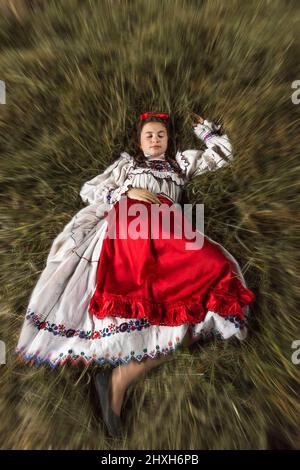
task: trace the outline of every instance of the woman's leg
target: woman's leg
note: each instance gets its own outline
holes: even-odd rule
[[[121,410],[124,397],[126,391],[129,386],[133,383],[137,381],[143,376],[150,370],[155,367],[163,363],[173,359],[173,354],[171,353],[166,356],[162,356],[156,359],[148,358],[140,362],[132,360],[127,364],[123,364],[118,366],[113,369],[111,376],[111,381],[110,394],[111,406],[113,410],[116,414],[120,415]]]
[[[170,360],[174,359],[174,355],[171,353],[166,356],[161,356],[156,359],[148,358],[140,362],[133,360],[126,364],[120,365],[114,368],[111,375],[110,394],[111,406],[114,412],[118,415],[120,415],[125,392],[130,385],[138,380],[150,370],[155,367]],[[187,347],[194,342],[191,337],[189,329],[183,340],[182,347]]]
[[[198,341],[199,337],[192,337],[192,334],[190,329],[188,329],[186,334],[183,340],[182,345],[184,347],[188,347],[192,344]]]

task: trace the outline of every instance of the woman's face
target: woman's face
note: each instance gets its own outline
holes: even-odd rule
[[[147,158],[157,157],[166,152],[168,144],[168,136],[166,127],[162,124],[158,122],[149,122],[143,126],[140,138],[140,146],[143,151],[151,157]]]

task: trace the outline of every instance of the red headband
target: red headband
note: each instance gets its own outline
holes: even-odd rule
[[[148,112],[140,114],[140,121],[143,121],[149,117],[153,117],[152,116],[158,117],[166,121],[168,121],[170,117],[169,114],[165,113],[146,113]]]

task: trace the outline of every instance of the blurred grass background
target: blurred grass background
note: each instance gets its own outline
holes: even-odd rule
[[[300,78],[300,10],[298,1],[140,0],[81,0],[7,2],[0,0],[0,80],[6,81],[7,105],[0,105],[1,249],[1,299],[0,338],[7,344],[7,364],[0,366],[0,447],[9,449],[295,449],[300,447],[299,365],[292,363],[292,341],[300,339],[299,303],[299,227],[297,219],[299,206],[299,106],[292,104],[292,82]],[[104,170],[114,154],[128,149],[134,123],[142,111],[162,111],[171,113],[176,132],[170,144],[183,149],[200,147],[188,123],[189,111],[195,111],[210,119],[221,119],[234,146],[235,160],[229,168],[197,178],[187,186],[189,201],[205,204],[205,232],[224,246],[239,260],[249,287],[258,295],[252,306],[249,337],[245,342],[215,340],[177,351],[173,361],[150,372],[146,378],[129,389],[124,407],[128,436],[122,441],[108,438],[91,402],[90,381],[95,367],[66,365],[53,371],[47,367],[35,368],[17,363],[14,353],[30,294],[43,267],[53,239],[76,212],[83,206],[78,193],[82,183]]]

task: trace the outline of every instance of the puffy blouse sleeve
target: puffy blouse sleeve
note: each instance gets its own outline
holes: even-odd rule
[[[180,167],[188,179],[189,179],[202,174],[208,171],[214,171],[229,164],[232,159],[232,146],[227,134],[219,135],[217,133],[219,127],[210,121],[204,120],[203,124],[197,124],[194,128],[194,134],[208,147],[204,150],[199,150],[191,149],[183,151],[178,151],[175,158]]]
[[[110,166],[108,166],[104,172],[96,176],[83,184],[80,191],[80,195],[83,201],[84,202],[89,204],[100,203],[104,203],[113,204],[121,199],[121,198],[130,187],[130,182],[127,178],[128,173],[134,159],[126,152],[122,152],[119,158],[113,162]]]

